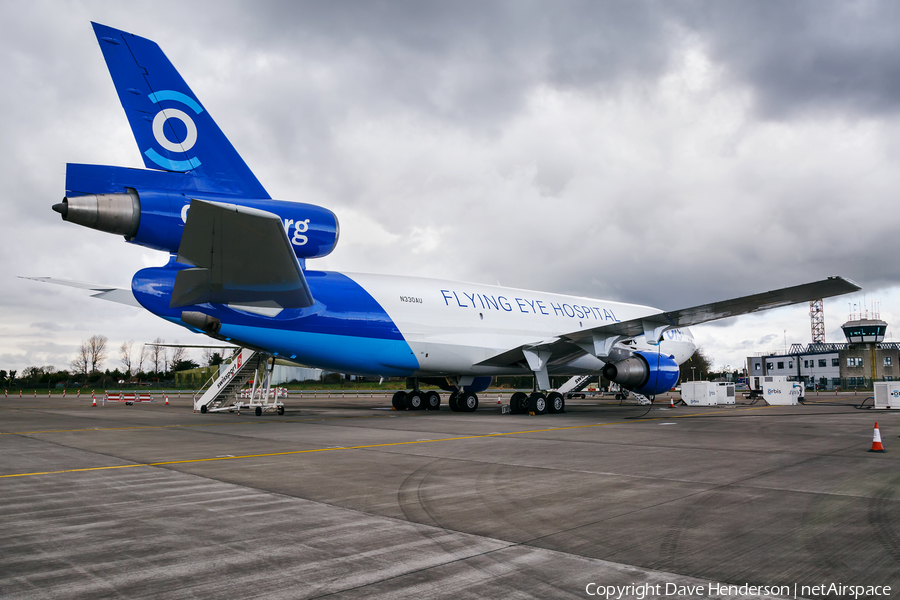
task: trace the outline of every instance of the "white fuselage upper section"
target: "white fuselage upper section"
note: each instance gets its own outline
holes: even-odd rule
[[[345,273],[371,295],[383,308],[398,328],[415,354],[420,366],[420,373],[501,374],[496,367],[476,366],[481,362],[507,351],[526,345],[550,343],[562,335],[656,314],[663,312],[647,306],[518,289],[414,277]],[[650,346],[641,336],[625,347],[631,350],[658,350],[674,357],[679,364],[687,360],[695,352],[695,343],[689,330],[685,328],[666,331],[660,346]],[[577,374],[598,372],[605,363],[591,355],[583,355],[564,364],[551,367],[550,374]],[[510,368],[509,374],[522,373],[522,368]]]

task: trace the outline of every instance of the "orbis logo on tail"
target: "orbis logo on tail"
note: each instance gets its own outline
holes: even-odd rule
[[[197,141],[198,134],[196,125],[191,117],[184,111],[173,108],[161,108],[152,121],[152,130],[154,138],[159,145],[167,151],[186,155],[193,148]],[[144,154],[152,161],[164,169],[175,171],[188,171],[201,165],[201,161],[196,157],[187,157],[183,160],[173,160],[163,157],[152,147],[144,150]],[[171,90],[165,90],[149,94],[148,98],[155,104],[168,100],[178,102],[188,107],[196,114],[200,114],[203,110],[199,103],[183,93]],[[180,141],[171,141],[166,134],[168,120],[175,120],[181,122],[185,130],[184,139]],[[167,128],[175,133],[171,125]]]

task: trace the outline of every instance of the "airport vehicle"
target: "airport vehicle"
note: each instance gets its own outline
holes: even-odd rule
[[[339,220],[329,209],[305,203],[272,199],[156,43],[95,22],[93,28],[147,169],[68,163],[65,199],[52,207],[66,221],[123,236],[127,242],[170,253],[166,266],[141,269],[133,276],[131,290],[44,279],[94,290],[96,297],[141,306],[156,315],[198,333],[302,364],[344,373],[408,377],[410,390],[398,393],[394,407],[439,409],[441,395],[419,391],[420,382],[435,383],[448,392],[452,410],[473,412],[493,376],[534,374],[534,392],[514,397],[511,412],[561,412],[565,406],[564,395],[550,389],[549,375],[602,374],[623,388],[648,397],[673,388],[678,378],[678,365],[693,354],[695,346],[689,326],[731,316],[856,291],[860,287],[841,277],[667,313],[647,306],[540,292],[422,278],[316,271],[306,263],[329,254],[339,241]]]

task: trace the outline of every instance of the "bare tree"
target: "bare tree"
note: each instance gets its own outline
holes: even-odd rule
[[[171,355],[170,364],[173,366],[184,360],[188,359],[186,348],[182,347],[173,348],[172,357]]]
[[[91,365],[90,356],[90,349],[87,341],[82,341],[75,358],[71,362],[73,373],[87,376]]]
[[[158,337],[154,341],[150,351],[150,359],[153,364],[155,373],[159,373],[159,369],[161,361],[165,367],[166,358],[164,348],[159,345],[164,343],[164,340]]]
[[[142,345],[138,360],[137,373],[143,373],[143,364],[147,356],[147,345]]]
[[[125,368],[126,370],[126,375],[131,375],[132,368],[133,348],[134,340],[129,340],[128,342],[123,342],[119,350],[120,360]]]
[[[100,369],[107,356],[106,351],[108,340],[107,336],[97,335],[93,335],[87,342],[89,351],[90,373],[96,372]]]
[[[208,347],[203,349],[201,357],[201,362],[202,366],[206,367],[210,366],[212,358],[212,349]]]

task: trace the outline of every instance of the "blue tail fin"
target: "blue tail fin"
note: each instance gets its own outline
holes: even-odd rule
[[[210,186],[225,193],[242,195],[251,198],[270,198],[266,191],[156,43],[134,35],[96,23],[92,23],[114,84],[147,168],[179,172],[189,172],[196,177],[209,180]]]

